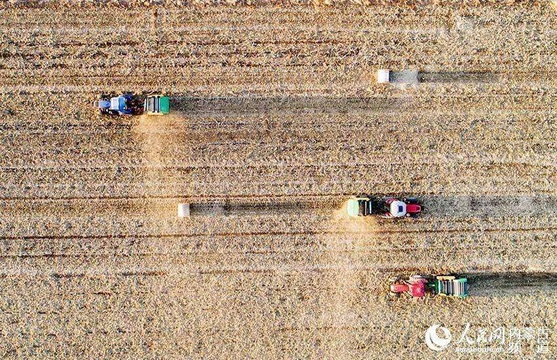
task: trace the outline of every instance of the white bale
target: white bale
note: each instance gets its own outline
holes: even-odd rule
[[[377,73],[377,82],[380,83],[389,83],[390,75],[390,70],[386,69],[379,69]]]
[[[190,215],[190,204],[188,203],[179,203],[178,206],[178,217],[182,218],[185,217],[189,217]]]

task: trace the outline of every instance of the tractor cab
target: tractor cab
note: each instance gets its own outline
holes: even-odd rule
[[[120,97],[115,97],[111,98],[110,105],[110,110],[114,111],[118,111],[122,108],[125,107],[125,99],[122,98],[124,97],[118,96]]]
[[[394,200],[396,201],[391,202],[390,207],[390,215],[393,217],[402,217],[407,215],[407,204],[402,201]]]
[[[110,106],[109,110],[117,114],[122,115],[130,115],[133,113],[132,109],[128,103],[128,101],[131,101],[131,96],[121,95],[117,97],[112,97],[110,101]]]

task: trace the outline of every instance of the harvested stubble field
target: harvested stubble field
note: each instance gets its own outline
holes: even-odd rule
[[[556,328],[557,282],[552,274],[557,266],[556,114],[557,10],[547,2],[440,1],[411,6],[402,1],[321,4],[256,2],[231,4],[171,3],[155,8],[130,1],[127,6],[69,1],[59,2],[0,2],[0,356],[31,358],[350,358],[387,359],[456,357],[454,347],[437,354],[425,347],[424,332],[432,324],[445,324],[456,337],[468,322],[472,329],[506,327]],[[447,271],[473,274],[470,298],[462,302],[434,297],[423,302],[388,298],[387,279],[396,274]],[[347,220],[342,207],[348,195],[363,192],[378,194],[417,194],[429,210],[417,221]],[[91,104],[102,91],[161,90],[171,95],[172,116],[159,118],[111,118],[98,115]],[[416,67],[427,73],[418,88],[405,90],[374,85],[375,69]],[[537,356],[534,342],[524,340],[522,355],[555,358],[557,337],[551,332],[549,354]],[[177,219],[174,206],[181,201],[193,202],[191,219]],[[521,357],[495,353],[484,358]]]

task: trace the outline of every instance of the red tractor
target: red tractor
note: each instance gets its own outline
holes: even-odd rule
[[[391,278],[390,291],[391,294],[397,296],[401,294],[405,294],[413,298],[423,298],[426,294],[428,292],[434,295],[439,295],[453,297],[464,298],[468,296],[468,285],[467,278],[453,275],[435,276],[429,276],[413,275],[406,280],[399,277]]]
[[[378,215],[385,218],[417,217],[418,214],[422,212],[422,207],[416,198],[405,198],[401,200],[391,197],[382,200],[365,195],[360,195],[362,196],[353,197],[348,200],[347,208],[348,216],[353,217],[374,215]]]
[[[422,212],[422,207],[415,198],[409,198],[401,200],[392,197],[385,199],[384,203],[386,208],[383,212],[382,217],[387,218],[411,217],[415,217]]]
[[[421,298],[425,296],[425,292],[427,280],[419,275],[412,275],[408,280],[404,280],[398,277],[391,279],[390,291],[392,295],[406,294],[414,298]]]

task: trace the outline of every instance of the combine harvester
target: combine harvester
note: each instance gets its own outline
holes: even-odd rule
[[[170,109],[168,97],[160,95],[153,95],[145,96],[132,93],[124,93],[118,96],[114,95],[101,95],[99,101],[95,102],[95,107],[98,108],[102,115],[111,115],[126,116],[131,115],[135,116],[144,114],[151,115],[165,115],[169,113]]]
[[[468,296],[468,285],[467,278],[453,275],[433,276],[428,276],[414,275],[405,280],[399,277],[391,278],[390,285],[390,294],[394,296],[400,296],[401,294],[405,294],[413,298],[424,298],[428,294],[459,298],[463,299]]]
[[[391,197],[385,199],[381,201],[375,201],[375,207],[374,204],[374,200],[369,196],[363,195],[350,198],[348,201],[347,208],[348,216],[353,217],[374,215],[378,215],[383,218],[393,218],[416,217],[422,212],[422,207],[415,198],[405,198],[401,200]],[[378,210],[374,211],[377,206]]]

